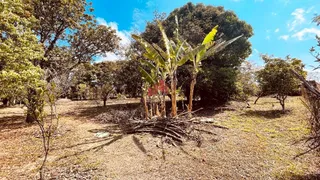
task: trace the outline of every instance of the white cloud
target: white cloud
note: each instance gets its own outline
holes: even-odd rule
[[[275,33],[279,32],[280,30],[278,27],[275,31]]]
[[[96,18],[98,24],[110,27],[116,31],[116,35],[121,39],[120,42],[120,50],[117,54],[113,53],[106,53],[104,57],[100,57],[96,60],[98,61],[109,60],[122,60],[126,57],[123,56],[124,52],[125,49],[130,45],[131,41],[130,32],[125,30],[121,31],[118,28],[118,24],[115,22],[106,22],[106,20],[102,18],[98,17],[99,18]]]
[[[156,3],[154,1],[150,0],[146,2],[147,9],[148,8],[152,8],[156,7]]]
[[[259,56],[259,51],[255,48],[254,48],[252,53],[250,54],[248,58],[255,58]]]
[[[278,38],[285,40],[286,42],[289,38],[289,35],[283,35]]]
[[[307,78],[305,79],[310,80],[314,80],[318,82],[320,82],[320,70],[308,70],[307,68],[306,72],[307,70]]]
[[[316,35],[320,36],[320,29],[312,28],[304,28],[304,29],[298,32],[291,36],[298,39],[299,40],[303,40],[309,37],[314,37]]]
[[[307,14],[312,12],[313,11],[315,7],[313,6],[309,8],[309,10],[308,8],[306,12]]]
[[[108,26],[107,25],[107,21],[106,23],[105,19],[99,17],[97,18],[96,19],[97,23],[100,25]]]
[[[141,27],[145,25],[146,21],[145,18],[146,20],[147,13],[144,11],[140,9],[136,8],[133,11],[133,15],[132,17],[133,19],[131,31],[138,31],[142,28]]]
[[[276,16],[278,14],[276,12],[272,12],[271,14],[272,16]]]
[[[265,39],[270,40],[270,36],[269,35],[265,37],[267,38]]]
[[[280,0],[280,2],[285,3],[283,4],[288,5],[290,2],[290,0]]]
[[[295,17],[294,18],[292,21],[293,22],[288,23],[289,31],[291,31],[295,30],[298,25],[300,25],[306,21],[304,20],[306,20],[304,16],[305,14],[305,10],[301,8],[298,8],[294,10],[295,11],[290,14]]]
[[[125,57],[124,56],[120,54],[111,53],[107,53],[103,56],[96,57],[98,58],[94,61],[98,63],[99,62],[107,61],[111,61],[124,60]]]
[[[305,21],[304,14],[305,10],[301,8],[299,8],[295,10],[291,15],[295,16],[295,19],[300,22],[304,22]]]

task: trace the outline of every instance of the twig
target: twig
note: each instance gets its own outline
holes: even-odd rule
[[[199,110],[203,110],[203,108],[199,108],[201,109],[198,109],[194,111],[188,112],[184,112],[178,115],[177,117],[180,116],[185,115],[190,113],[193,114],[196,112],[201,111]]]

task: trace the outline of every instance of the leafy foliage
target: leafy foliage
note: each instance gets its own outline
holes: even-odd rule
[[[287,97],[292,91],[297,91],[300,85],[300,81],[294,77],[294,76],[291,72],[291,68],[297,72],[305,77],[308,74],[303,70],[304,66],[301,60],[287,56],[285,60],[278,58],[270,57],[266,55],[261,56],[265,62],[265,68],[257,72],[257,77],[260,87],[264,95],[276,94],[276,96],[282,106],[283,110],[285,109],[284,101]]]
[[[71,91],[67,91],[68,96],[73,99],[108,99],[111,95],[116,93],[121,94],[125,96],[136,97],[141,94],[141,90],[142,82],[141,75],[138,69],[140,64],[138,61],[132,60],[128,60],[124,61],[107,61],[99,63],[92,64],[88,63],[83,63],[73,70],[72,69],[71,77],[68,81]]]
[[[68,73],[79,64],[92,61],[95,56],[99,56],[117,49],[120,38],[117,37],[115,31],[109,27],[98,25],[97,24],[93,16],[87,13],[93,11],[91,4],[87,4],[85,0],[75,0],[71,1],[61,0],[31,0],[33,1],[28,1],[33,10],[32,13],[39,21],[38,25],[33,28],[39,38],[39,42],[43,44],[47,61],[40,63],[42,69],[45,69],[47,73],[47,80],[51,80],[55,77],[63,75],[68,76]]]
[[[165,81],[167,77],[170,79],[171,87],[171,92],[172,110],[171,114],[173,118],[177,116],[177,107],[176,102],[177,94],[176,96],[177,86],[177,75],[176,77],[178,67],[184,64],[189,60],[190,56],[189,54],[185,54],[186,49],[185,42],[180,41],[178,32],[176,32],[176,37],[177,43],[169,39],[160,21],[158,21],[158,26],[160,30],[163,44],[165,48],[163,49],[156,44],[151,44],[145,40],[140,36],[135,35],[131,36],[145,49],[144,57],[151,61],[153,64],[148,63],[150,62],[143,62],[148,65],[151,70],[151,75],[143,69],[140,70],[145,80],[152,86]],[[165,102],[165,95],[162,99],[163,105]]]
[[[53,121],[53,119],[57,119],[56,113],[53,106],[56,101],[54,92],[50,90],[54,89],[54,83],[48,85],[44,79],[44,71],[37,65],[45,61],[43,48],[32,30],[37,21],[30,13],[30,7],[21,0],[1,1],[2,12],[0,14],[0,62],[1,66],[0,81],[0,98],[13,98],[24,102],[24,103],[28,109],[27,113],[27,117],[33,117],[26,120],[31,119],[37,122],[42,136],[44,152],[44,159],[40,168],[40,179],[44,179],[44,171],[45,165],[50,148],[50,137],[57,127]],[[45,101],[47,99],[51,110],[51,117],[49,123],[47,120],[47,113],[44,111]]]
[[[193,100],[194,89],[196,82],[196,80],[197,76],[201,69],[201,61],[202,61],[224,49],[226,47],[241,37],[242,37],[242,35],[227,41],[218,42],[214,41],[214,39],[218,31],[217,30],[218,26],[215,26],[206,36],[203,41],[201,45],[198,45],[195,49],[194,47],[193,49],[191,45],[188,45],[189,49],[189,50],[185,56],[191,61],[193,65],[193,69],[190,73],[191,78],[190,89],[189,100],[188,109],[189,113],[189,117],[191,117],[192,106]]]
[[[217,39],[231,39],[243,34],[243,37],[233,43],[222,51],[207,57],[208,61],[202,61],[202,69],[197,79],[198,85],[195,89],[195,96],[200,96],[202,101],[205,103],[222,103],[229,99],[236,91],[235,83],[237,74],[236,69],[241,64],[243,60],[251,54],[251,45],[248,40],[253,34],[251,26],[245,22],[238,19],[238,18],[232,11],[226,11],[221,7],[206,6],[202,4],[195,5],[191,3],[188,3],[180,8],[176,9],[164,20],[163,24],[169,39],[175,36],[176,28],[176,16],[178,17],[179,29],[182,39],[184,39],[192,46],[202,43],[206,35],[212,31],[212,27],[219,25],[218,32],[216,35]],[[161,33],[155,22],[149,22],[144,33],[141,36],[147,41],[152,44],[157,44],[161,46]],[[182,71],[189,71],[190,62],[179,68],[177,73],[178,79],[178,86],[182,86],[186,94],[189,94],[189,89],[191,81],[191,77],[187,79],[185,75],[190,73]]]
[[[43,78],[43,71],[39,66],[35,66],[32,62],[40,62],[43,58],[43,54],[44,52],[40,44],[38,43],[37,38],[32,32],[32,28],[36,22],[36,20],[31,14],[21,0],[15,0],[11,1],[7,1],[1,2],[3,9],[0,15],[1,22],[0,23],[0,62],[1,66],[0,81],[0,98],[18,98],[23,101],[26,100],[29,88],[37,88],[43,86],[42,76]]]
[[[140,65],[140,63],[136,60],[126,60],[128,61],[124,61],[121,67],[116,72],[116,77],[115,79],[116,87],[124,87],[125,91],[125,93],[131,97],[136,97],[140,95],[141,93],[142,81],[141,74],[140,74],[138,69]]]
[[[247,101],[249,97],[257,95],[258,91],[259,90],[258,85],[256,82],[256,75],[257,67],[256,67],[251,63],[248,61],[244,61],[241,66],[239,70],[240,71],[237,77],[236,88],[237,86],[237,92],[235,98],[238,100]]]

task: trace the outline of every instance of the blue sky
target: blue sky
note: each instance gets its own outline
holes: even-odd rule
[[[320,0],[200,0],[192,0],[193,3],[203,3],[207,5],[220,6],[224,6],[225,9],[234,11],[240,19],[245,21],[253,27],[254,35],[251,39],[253,53],[247,60],[253,61],[258,65],[263,65],[263,61],[259,57],[260,53],[283,57],[289,55],[303,60],[307,69],[312,69],[312,66],[316,66],[315,59],[310,55],[309,50],[311,47],[316,45],[315,36],[317,33],[320,37],[320,27],[317,27],[316,24],[312,23],[312,19],[316,13],[320,13]],[[122,38],[122,45],[124,46],[130,42],[130,33],[144,30],[146,22],[152,20],[154,11],[169,13],[173,10],[182,6],[190,1],[178,0],[111,0],[93,0],[93,6],[95,10],[94,14],[100,24],[104,24],[112,27],[117,30],[118,35]],[[109,53],[104,60],[108,59],[112,60],[119,57]]]

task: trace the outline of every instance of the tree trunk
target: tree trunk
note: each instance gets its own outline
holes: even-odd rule
[[[282,106],[282,110],[284,113],[285,109],[285,101],[287,97],[288,96],[283,96],[277,95],[277,99],[279,100],[280,104]]]
[[[103,101],[103,106],[106,107],[106,104],[107,98],[104,98]]]
[[[37,107],[36,107],[38,103],[36,90],[34,89],[28,89],[28,95],[27,102],[28,100],[27,113],[26,122],[29,123],[34,123],[37,119],[35,111],[36,111]]]
[[[164,118],[166,117],[166,103],[165,99],[166,95],[164,94],[162,95],[161,108],[161,117]]]
[[[154,117],[153,116],[153,102],[151,102],[149,103],[150,107],[150,118]]]
[[[39,171],[40,179],[40,180],[44,180],[45,178],[44,179],[45,175],[45,167],[47,160],[47,159],[49,152],[49,147],[50,139],[47,139],[50,137],[46,137],[48,138],[45,138],[43,143],[46,143],[46,145],[44,145],[44,149],[45,153],[43,161]]]
[[[282,107],[282,110],[284,113],[285,109],[285,101],[287,97],[286,95],[278,95],[277,94],[276,99],[280,101],[279,102]]]
[[[35,116],[33,114],[35,113],[31,112],[33,111],[28,108],[27,113],[26,122],[29,123],[33,123],[37,120]]]
[[[156,115],[159,117],[161,117],[161,113],[159,109],[159,103],[156,103]]]
[[[285,104],[283,100],[282,104],[280,101],[280,103],[282,107],[282,110],[284,113],[285,109]]]
[[[171,113],[171,117],[176,117],[177,115],[177,110],[176,95],[176,83],[177,85],[176,80],[177,82],[176,77],[177,76],[173,75],[171,77],[171,100],[172,104]]]
[[[196,77],[197,77],[195,74],[193,75],[192,76],[190,87],[189,101],[188,108],[188,117],[191,118],[192,118],[192,114],[191,114],[193,106],[193,102],[194,88],[196,84]]]
[[[141,98],[143,106],[144,106],[145,119],[148,119],[149,117],[149,112],[147,103],[147,99],[145,95],[144,94]]]
[[[261,95],[258,95],[257,99],[255,100],[254,104],[258,103],[257,102],[261,97]]]
[[[4,106],[8,106],[8,102],[9,102],[8,98],[4,98],[2,101]]]

